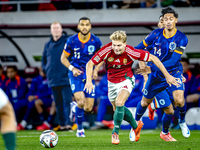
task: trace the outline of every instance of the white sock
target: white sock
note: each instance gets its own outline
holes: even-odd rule
[[[46,121],[42,122],[45,124],[50,128],[50,124]]]
[[[169,133],[164,133],[162,130],[162,134],[167,135]]]
[[[25,128],[27,126],[27,122],[24,120],[22,120],[20,124]]]

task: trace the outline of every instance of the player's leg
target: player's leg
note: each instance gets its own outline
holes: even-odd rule
[[[24,117],[22,121],[18,124],[17,128],[18,132],[20,130],[24,130],[27,125],[27,124],[30,120],[31,119],[31,115],[33,112],[35,108],[35,100],[32,101],[28,103],[28,107]]]
[[[101,128],[105,126],[106,126],[106,125],[102,123],[103,120],[107,110],[107,106],[111,106],[112,105],[109,100],[107,96],[106,96],[102,98],[101,97],[98,107],[97,118],[94,124],[96,125],[94,126],[93,126],[89,129],[93,130]],[[106,122],[108,122],[104,120],[104,123]]]
[[[174,112],[172,104],[171,104],[167,107],[163,108],[164,112],[162,119],[162,133],[161,131],[160,136],[163,140],[168,141],[178,141],[172,137],[169,131],[169,127],[171,123],[173,115],[174,115]]]
[[[84,108],[85,111],[87,112],[91,112],[93,108],[94,104],[94,98],[91,98],[87,97],[85,101]]]
[[[173,95],[175,103],[177,107],[178,113],[179,111],[179,124],[181,128],[183,136],[186,138],[188,138],[190,136],[190,132],[185,122],[186,106],[186,104],[184,100],[184,91],[182,90],[175,90],[174,92],[173,90]]]
[[[21,117],[22,117],[20,112],[23,110],[25,110],[28,106],[29,103],[27,99],[18,99],[13,105],[14,110],[17,122],[21,121]]]
[[[7,150],[13,150],[15,149],[16,141],[15,135],[16,131],[16,121],[14,111],[11,104],[8,99],[8,98],[4,92],[0,88],[0,105],[1,127],[1,133],[2,133],[5,144]]]
[[[40,117],[40,120],[43,121],[43,124],[39,126],[36,127],[36,129],[40,131],[47,130],[51,129],[52,125],[52,122],[51,121],[53,120],[48,121],[48,119],[45,119],[43,107],[41,106],[44,106],[46,108],[51,107],[52,101],[52,99],[50,98],[41,98],[43,99],[39,99],[35,100],[35,106],[38,113]],[[52,119],[52,115],[48,115],[51,116],[51,120]]]
[[[75,117],[78,128],[77,127],[77,132],[76,136],[79,137],[85,137],[84,131],[82,123],[83,123],[84,115],[84,105],[86,100],[85,95],[83,91],[78,91],[80,92],[76,92],[75,91],[74,96],[77,102],[77,106],[75,108]]]
[[[148,105],[151,103],[155,95],[156,95],[162,91],[167,87],[167,83],[164,80],[162,81],[155,80],[157,79],[151,74],[150,74],[147,82],[146,83],[143,93],[143,95],[142,100],[138,103],[135,116],[135,120],[138,121],[139,121],[141,117],[142,117],[146,110]]]

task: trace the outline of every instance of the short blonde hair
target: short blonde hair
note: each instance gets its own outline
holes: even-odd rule
[[[122,30],[117,30],[119,31],[115,31],[110,37],[110,39],[116,41],[120,41],[124,43],[126,43],[127,37],[126,32]]]
[[[60,25],[62,29],[62,26],[60,22],[58,21],[54,21],[50,26],[50,27],[54,24],[60,24]]]

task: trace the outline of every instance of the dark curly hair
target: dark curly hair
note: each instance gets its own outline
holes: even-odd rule
[[[172,8],[168,7],[163,9],[162,10],[161,12],[163,16],[168,13],[170,13],[174,14],[174,17],[177,18],[178,18],[178,13],[175,12]]]

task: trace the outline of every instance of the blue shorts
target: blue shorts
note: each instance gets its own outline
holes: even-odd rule
[[[84,90],[85,82],[86,84],[86,79],[82,78],[81,77],[83,76],[78,77],[80,76],[76,77],[72,75],[74,74],[70,71],[68,75],[69,77],[71,89],[73,94],[77,92],[83,91],[84,92],[86,98],[95,98],[95,90],[91,93],[90,94],[85,91],[82,90]],[[92,82],[94,86],[95,89],[95,82],[93,79]]]
[[[168,88],[164,90],[156,95],[153,100],[154,105],[156,109],[160,108],[164,108],[167,107],[174,101],[173,98],[172,92],[168,89]]]
[[[52,99],[50,98],[38,98],[42,100],[43,104],[46,108],[51,107],[52,103]]]
[[[184,87],[184,83],[182,82],[182,78],[181,73],[176,73],[178,74],[172,75],[176,78],[179,78],[179,83],[180,85],[178,87],[174,85],[169,86],[169,84],[167,83],[165,78],[155,77],[154,74],[150,74],[144,90],[143,92],[143,96],[148,99],[151,99],[158,94],[164,90],[168,87],[171,92],[171,93],[176,90],[182,90],[186,89]]]

